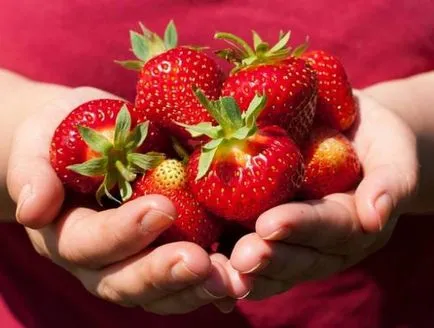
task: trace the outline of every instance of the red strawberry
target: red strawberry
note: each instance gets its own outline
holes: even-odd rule
[[[222,95],[227,96],[233,96],[243,111],[247,110],[250,102],[257,93],[264,93],[267,97],[268,101],[266,106],[258,120],[258,124],[269,125],[278,125],[287,130],[292,138],[298,143],[306,137],[311,128],[315,113],[317,83],[315,74],[309,65],[304,60],[291,56],[286,44],[289,40],[289,33],[281,37],[280,41],[272,48],[262,41],[258,35],[254,33],[255,50],[251,48],[247,43],[235,36],[225,33],[217,33],[216,37],[239,46],[235,49],[228,49],[221,51],[219,55],[236,63],[236,68],[223,84]]]
[[[124,67],[140,70],[135,103],[137,112],[143,116],[143,120],[150,120],[160,123],[181,141],[186,146],[190,140],[190,135],[175,122],[179,122],[190,125],[212,120],[208,113],[198,102],[192,91],[192,87],[196,86],[212,99],[217,99],[220,94],[221,85],[223,78],[222,72],[216,62],[200,50],[195,49],[184,46],[177,46],[177,33],[174,23],[170,22],[166,29],[164,41],[156,34],[149,31],[142,26],[143,34],[131,32],[132,49],[140,61],[132,61],[120,62]]]
[[[320,126],[322,127],[315,127],[309,139],[302,150],[305,161],[305,175],[302,187],[300,193],[304,199],[318,199],[333,193],[345,192],[353,188],[360,181],[361,175],[361,166],[356,153],[348,139],[336,130],[328,127]]]
[[[154,169],[148,172],[139,180],[137,180],[133,187],[134,191],[132,199],[145,195],[154,194],[160,194],[169,198],[174,204],[177,210],[178,216],[173,225],[161,235],[159,237],[157,243],[163,244],[178,241],[188,241],[196,243],[204,248],[210,247],[213,243],[217,241],[221,231],[221,223],[217,221],[210,215],[205,210],[195,199],[188,188],[184,164],[176,160],[170,159],[162,162]]]
[[[340,131],[344,131],[351,127],[355,120],[357,115],[357,108],[353,97],[352,88],[346,74],[344,67],[338,58],[323,51],[311,51],[303,55],[303,56],[314,69],[317,73],[318,83],[317,117],[322,123]]]
[[[295,144],[290,138],[285,130],[277,126],[256,127],[256,119],[266,104],[266,97],[255,96],[246,112],[242,114],[234,99],[230,97],[223,97],[216,101],[208,101],[198,89],[197,94],[203,104],[210,112],[220,125],[215,127],[205,123],[187,128],[194,136],[204,134],[213,139],[191,155],[187,168],[189,184],[194,195],[209,211],[220,217],[245,223],[254,221],[265,210],[289,200],[295,193],[302,181],[304,168],[301,153]]]
[[[151,150],[158,151],[164,151],[168,144],[167,137],[161,133],[155,125],[148,122],[136,125],[137,118],[129,116],[134,106],[122,100],[100,99],[84,103],[72,111],[61,123],[56,129],[51,143],[50,154],[51,163],[57,174],[66,187],[80,193],[87,194],[96,192],[97,199],[99,203],[104,194],[112,198],[110,192],[117,184],[124,200],[131,196],[131,187],[129,183],[136,178],[136,174],[152,167],[155,161],[161,160],[162,155],[157,153],[142,154]]]

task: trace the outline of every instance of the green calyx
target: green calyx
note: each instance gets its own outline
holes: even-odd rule
[[[194,93],[200,102],[208,111],[213,118],[218,122],[218,126],[214,126],[209,122],[203,122],[193,126],[177,123],[185,128],[194,137],[205,135],[212,139],[202,147],[199,162],[197,180],[201,179],[208,171],[217,151],[232,144],[239,143],[244,140],[255,134],[257,130],[256,120],[266,105],[266,96],[262,95],[255,95],[246,111],[242,113],[239,107],[236,103],[234,97],[222,97],[216,101],[209,100],[200,89],[194,89]]]
[[[125,68],[139,72],[146,62],[152,58],[158,55],[176,47],[178,42],[178,36],[176,26],[172,19],[165,28],[164,38],[162,38],[157,34],[149,30],[141,23],[139,23],[141,29],[141,33],[130,31],[131,49],[138,60],[115,61]]]
[[[82,138],[91,150],[101,155],[100,157],[94,158],[82,163],[68,166],[67,168],[81,175],[92,177],[104,177],[103,181],[96,192],[96,199],[101,206],[101,200],[104,195],[110,199],[120,203],[122,203],[109,192],[117,185],[119,189],[122,201],[126,201],[132,196],[132,188],[130,183],[136,179],[137,175],[157,166],[165,158],[164,154],[153,152],[145,154],[135,152],[145,141],[148,131],[149,122],[138,124],[135,128],[131,130],[131,117],[125,104],[118,113],[114,130],[113,140],[109,140],[106,136],[90,128],[82,126],[77,127]]]
[[[272,46],[262,40],[258,33],[252,30],[253,36],[253,48],[245,41],[241,38],[230,33],[221,32],[215,33],[215,39],[225,40],[231,47],[216,52],[218,56],[234,64],[235,66],[233,73],[243,68],[255,65],[272,63],[281,61],[291,56],[299,56],[308,48],[308,39],[302,44],[293,49],[288,46],[291,34],[290,30],[286,33],[281,31],[280,33],[278,42]]]

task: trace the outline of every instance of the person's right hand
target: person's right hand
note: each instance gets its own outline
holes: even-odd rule
[[[170,226],[176,217],[176,211],[173,205],[167,198],[157,195],[142,197],[116,208],[98,212],[92,209],[83,207],[63,208],[64,189],[49,161],[49,146],[53,132],[64,117],[74,108],[86,101],[99,98],[115,98],[114,96],[93,88],[79,88],[67,91],[64,96],[48,105],[34,116],[27,119],[16,132],[8,169],[8,188],[11,196],[17,204],[16,218],[18,222],[24,225],[33,244],[38,253],[49,258],[75,275],[91,293],[106,300],[127,306],[139,306],[148,311],[159,314],[185,313],[212,302],[224,313],[234,307],[235,299],[245,296],[249,290],[249,286],[230,265],[226,257],[220,254],[209,255],[198,245],[186,242],[171,243],[152,249],[146,247]]]

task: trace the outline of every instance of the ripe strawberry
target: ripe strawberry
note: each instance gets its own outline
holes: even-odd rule
[[[120,100],[106,99],[100,99],[87,102],[74,109],[60,124],[53,135],[50,150],[50,161],[57,174],[66,187],[74,191],[85,194],[95,193],[99,204],[104,194],[113,199],[110,192],[115,186],[119,187],[122,199],[126,201],[131,195],[131,187],[129,183],[135,179],[137,173],[145,171],[162,159],[162,155],[154,152],[144,153],[151,150],[158,151],[164,151],[168,144],[166,136],[162,134],[154,124],[148,122],[136,125],[137,118],[129,116],[133,108],[131,104]],[[131,127],[135,128],[130,131]]]
[[[287,130],[290,135],[296,142],[300,142],[309,134],[314,118],[315,112],[317,83],[315,74],[309,65],[302,59],[292,56],[288,47],[289,33],[282,36],[277,44],[270,49],[269,45],[263,42],[258,34],[254,33],[254,50],[246,42],[233,35],[225,33],[217,33],[216,38],[222,39],[238,46],[234,49],[228,49],[218,52],[219,55],[236,64],[235,68],[223,85],[222,95],[234,97],[242,110],[246,111],[252,98],[259,93],[264,93],[268,100],[267,105],[258,120],[258,125],[278,125]],[[299,52],[304,46],[295,50]]]
[[[200,50],[184,46],[177,46],[177,33],[174,23],[170,22],[166,29],[164,41],[156,34],[149,31],[141,25],[143,34],[131,32],[132,50],[139,60],[133,61],[119,62],[125,67],[140,71],[136,89],[135,110],[143,116],[143,120],[149,120],[157,122],[167,129],[185,145],[189,145],[190,136],[187,132],[175,123],[178,122],[190,125],[213,120],[197,100],[192,91],[193,86],[200,88],[211,99],[219,98],[223,76],[222,72],[216,62]]]
[[[173,225],[158,238],[157,243],[163,244],[178,241],[188,241],[196,243],[204,248],[210,247],[213,243],[217,241],[221,231],[221,223],[208,214],[201,205],[197,202],[188,188],[185,168],[182,162],[172,159],[162,161],[156,168],[147,172],[141,179],[136,181],[133,187],[134,193],[132,199],[145,195],[154,194],[161,194],[169,198],[174,204],[177,210],[178,216]]]
[[[318,199],[333,193],[345,192],[353,188],[360,181],[361,175],[361,166],[356,153],[348,139],[336,130],[328,127],[319,126],[314,128],[310,137],[302,149],[306,169],[303,183],[300,192],[301,196],[306,199]]]
[[[344,131],[351,127],[355,120],[357,115],[357,108],[353,97],[352,88],[346,74],[344,67],[338,58],[323,51],[310,51],[302,56],[314,69],[317,73],[318,83],[317,117],[322,123],[340,131]]]
[[[191,189],[196,198],[201,203],[211,212],[220,217],[244,223],[255,220],[265,210],[289,200],[295,193],[302,181],[304,168],[301,153],[295,144],[290,138],[285,130],[277,126],[256,127],[256,119],[266,105],[266,96],[255,96],[246,112],[242,114],[233,97],[223,97],[216,101],[210,101],[197,89],[196,94],[203,104],[210,112],[220,125],[212,127],[210,123],[204,123],[186,128],[195,136],[204,134],[213,139],[202,147],[195,150],[191,156],[187,168],[188,178]]]

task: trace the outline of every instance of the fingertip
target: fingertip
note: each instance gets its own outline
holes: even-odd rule
[[[134,204],[138,204],[142,206],[148,210],[152,210],[159,211],[164,213],[168,216],[174,219],[177,217],[177,212],[175,207],[172,201],[170,201],[167,197],[160,195],[154,194],[156,195],[149,195],[140,197],[134,200]]]
[[[394,203],[389,189],[394,189],[389,186],[387,175],[383,174],[374,174],[364,178],[355,192],[356,206],[361,227],[367,233],[378,233],[383,229],[394,209]]]
[[[246,274],[252,273],[260,269],[262,263],[265,263],[271,255],[271,249],[267,243],[267,242],[260,238],[256,233],[252,233],[241,238],[237,243],[234,248],[230,258],[230,263],[232,267],[236,270],[241,273]]]
[[[192,243],[186,242],[176,242],[177,247],[177,251],[180,256],[183,263],[188,271],[190,271],[192,275],[196,275],[199,279],[199,277],[206,278],[212,269],[212,263],[210,258],[208,254],[204,249],[197,245]]]
[[[35,229],[41,228],[53,221],[59,213],[63,203],[64,197],[64,188],[53,172],[49,171],[44,175],[35,175],[30,183],[24,185],[21,190],[17,199],[16,220],[21,224],[27,227]]]

